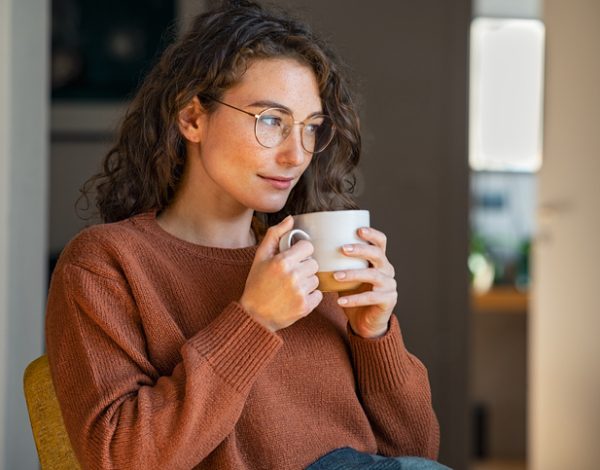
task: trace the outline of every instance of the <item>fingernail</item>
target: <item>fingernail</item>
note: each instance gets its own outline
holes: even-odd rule
[[[334,274],[334,278],[337,280],[341,280],[347,277],[345,272],[337,272],[335,273]]]
[[[348,303],[348,300],[345,298],[339,298],[337,302],[339,303],[337,304],[344,305]]]
[[[368,227],[364,227],[360,229],[361,233],[366,234],[369,232],[369,228]]]
[[[344,251],[349,252],[353,252],[354,250],[354,246],[352,245],[344,245],[343,248]]]

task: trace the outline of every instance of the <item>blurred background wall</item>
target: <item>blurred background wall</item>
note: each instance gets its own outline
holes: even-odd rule
[[[539,204],[537,217],[539,226],[533,257],[533,289],[530,343],[529,447],[532,470],[555,470],[567,468],[591,470],[600,467],[600,344],[597,333],[600,329],[600,301],[598,297],[600,253],[600,95],[597,89],[600,82],[600,3],[595,0],[577,0],[570,2],[546,0],[544,10],[548,40],[545,127],[545,161],[540,174]]]
[[[47,280],[48,196],[48,117],[49,95],[48,66],[49,40],[49,2],[42,0],[1,0],[0,5],[0,469],[35,469],[38,464],[22,394],[22,374],[28,362],[42,352],[43,313]]]

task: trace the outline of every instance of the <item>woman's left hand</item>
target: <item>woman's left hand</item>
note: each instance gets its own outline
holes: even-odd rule
[[[374,338],[382,336],[387,332],[390,318],[397,301],[397,287],[394,268],[388,260],[385,253],[387,240],[385,234],[372,228],[360,228],[358,232],[359,237],[365,240],[367,244],[361,243],[346,245],[342,248],[345,255],[366,259],[370,264],[370,268],[352,270],[338,271],[334,275],[338,281],[360,281],[364,283],[357,290],[341,292],[337,303],[343,308],[354,333],[364,338]]]

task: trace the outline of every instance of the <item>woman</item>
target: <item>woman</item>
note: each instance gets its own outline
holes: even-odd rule
[[[439,434],[424,366],[405,350],[393,308],[397,299],[394,271],[385,254],[385,236],[374,228],[359,234],[369,244],[346,254],[366,258],[373,267],[342,274],[372,285],[372,290],[339,297],[317,291],[317,263],[311,258],[312,244],[303,240],[282,254],[277,249],[279,238],[293,227],[293,213],[356,207],[351,196],[352,171],[358,163],[360,144],[358,121],[347,86],[332,53],[304,25],[245,1],[199,15],[186,37],[169,47],[141,86],[123,122],[117,143],[107,156],[103,171],[87,184],[96,188],[98,208],[105,222],[82,232],[65,247],[53,276],[47,311],[47,348],[55,385],[67,429],[77,456],[85,468],[256,469],[338,468],[338,462],[383,462],[372,455],[437,457]],[[398,465],[420,464],[441,467],[425,459],[397,459]]]

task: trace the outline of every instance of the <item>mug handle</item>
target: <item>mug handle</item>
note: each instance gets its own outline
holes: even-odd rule
[[[288,232],[287,232],[280,238],[279,245],[279,251],[282,252],[290,248],[293,244],[299,240],[311,240],[310,236],[304,231],[300,229],[294,229]]]

